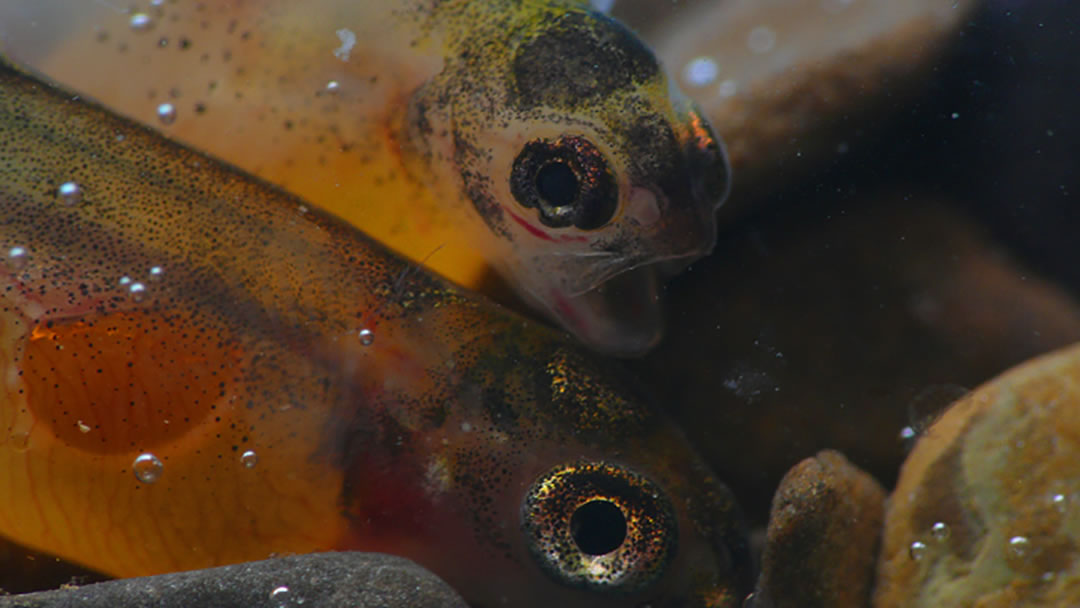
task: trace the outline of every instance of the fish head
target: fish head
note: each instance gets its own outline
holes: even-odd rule
[[[495,36],[485,28],[503,28],[502,45],[466,44],[414,109],[414,123],[428,126],[432,134],[444,134],[444,154],[471,211],[477,248],[492,247],[486,256],[519,291],[593,349],[617,355],[637,355],[654,345],[662,335],[658,280],[710,252],[716,242],[715,210],[728,194],[730,169],[724,147],[706,120],[670,80],[649,48],[626,27],[605,15],[582,9],[562,8],[483,26],[477,36],[489,41]]]
[[[502,327],[454,353],[455,369],[465,370],[458,380],[428,391],[425,403],[449,404],[424,431],[398,432],[385,439],[398,449],[393,465],[379,468],[372,457],[351,450],[346,475],[357,487],[384,488],[375,499],[345,501],[358,538],[371,539],[373,529],[383,530],[397,553],[405,546],[400,537],[431,538],[432,542],[411,542],[405,554],[444,577],[476,606],[633,606],[718,608],[738,605],[749,590],[750,559],[742,515],[730,491],[714,477],[677,428],[624,385],[625,376],[555,336],[537,340],[534,324],[527,334],[514,326]],[[403,503],[402,492],[409,492],[407,515],[394,506]],[[375,454],[379,441],[363,441]]]

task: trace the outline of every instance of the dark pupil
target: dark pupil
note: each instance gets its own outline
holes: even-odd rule
[[[583,553],[595,556],[610,553],[621,546],[626,537],[627,527],[626,519],[620,508],[608,500],[593,500],[582,505],[572,514],[570,525],[572,538]]]
[[[562,162],[552,162],[543,166],[538,172],[536,178],[536,185],[538,194],[554,206],[566,206],[571,204],[577,199],[579,192],[579,185],[577,177],[569,166]]]
[[[605,226],[615,215],[619,201],[617,184],[605,158],[595,146],[583,138],[567,136],[554,141],[539,139],[527,142],[514,160],[509,181],[512,197],[523,207],[537,210],[540,222],[546,226],[556,228],[571,226],[584,230],[594,230]]]

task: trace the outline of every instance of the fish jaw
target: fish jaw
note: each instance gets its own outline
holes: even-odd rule
[[[548,287],[550,296],[543,301],[551,315],[578,339],[601,352],[620,357],[633,357],[643,355],[657,344],[663,335],[664,321],[656,266],[643,266],[619,274],[594,288],[577,294],[559,284]]]

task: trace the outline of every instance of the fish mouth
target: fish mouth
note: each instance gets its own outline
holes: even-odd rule
[[[658,343],[664,332],[664,320],[660,295],[661,267],[650,263],[618,273],[591,289],[578,291],[555,287],[550,291],[551,297],[547,303],[550,311],[562,325],[588,346],[602,353],[619,357],[634,357],[642,355]]]

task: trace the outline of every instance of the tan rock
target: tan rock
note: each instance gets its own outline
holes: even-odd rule
[[[884,512],[885,492],[877,481],[853,465],[839,452],[827,450],[801,462],[785,475],[774,497],[760,575],[752,606],[766,606],[770,608],[831,608],[862,607],[868,604]]]
[[[952,406],[923,436],[907,460],[889,506],[874,605],[879,608],[961,606],[984,608],[1011,606],[1080,606],[1080,459],[1080,343],[1021,365],[989,382]]]

